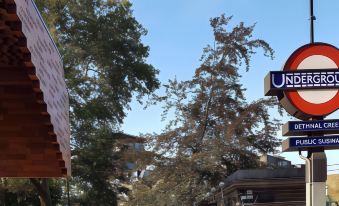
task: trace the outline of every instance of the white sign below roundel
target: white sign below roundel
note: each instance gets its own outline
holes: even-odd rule
[[[321,104],[327,102],[333,98],[335,97],[339,90],[335,89],[328,89],[326,90],[301,90],[297,91],[300,96],[306,101],[315,104]],[[299,70],[308,69],[321,69],[338,68],[339,65],[335,65],[337,64],[331,59],[325,56],[321,55],[312,55],[302,61],[299,65],[297,69]]]

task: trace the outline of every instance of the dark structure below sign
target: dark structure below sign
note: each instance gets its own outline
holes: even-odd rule
[[[65,83],[62,63],[60,55],[35,5],[33,0],[2,0],[0,4],[0,76],[0,177],[60,177],[70,175],[71,170],[70,159],[70,149],[69,110],[68,95]]]
[[[201,206],[224,205],[231,206],[243,205],[262,206],[274,206],[272,205],[282,206],[286,205],[291,206],[305,206],[305,195],[306,191],[305,184],[305,168],[287,168],[285,169],[264,169],[242,170],[237,171],[228,177],[225,181],[225,186],[222,190],[218,189],[215,194],[199,204],[197,205]]]

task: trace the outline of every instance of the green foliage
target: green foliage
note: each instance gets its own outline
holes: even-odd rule
[[[42,1],[37,1],[53,32],[53,36],[57,39],[64,61],[66,79],[69,90],[71,107],[72,153],[73,157],[72,161],[74,181],[80,191],[81,189],[84,205],[116,205],[116,194],[119,187],[112,184],[112,180],[122,178],[120,172],[124,167],[124,163],[120,162],[120,155],[113,152],[115,145],[115,138],[118,133],[119,126],[125,116],[125,110],[130,109],[128,105],[135,94],[139,100],[142,96],[152,93],[159,85],[157,78],[158,71],[150,65],[145,63],[149,48],[141,43],[140,39],[142,35],[146,35],[146,31],[136,20],[132,15],[131,4],[127,1],[122,2],[97,0],[71,1]]]
[[[29,180],[25,179],[19,179],[1,178],[0,189],[1,193],[0,198],[0,205],[13,206],[35,206],[41,204],[36,190]],[[51,192],[51,196],[53,204],[56,205],[60,203],[62,194],[62,182],[57,180],[49,180],[49,183]]]
[[[254,26],[245,26],[243,22],[231,29],[226,26],[232,18],[223,16],[211,19],[211,25],[214,33],[215,45],[205,47],[200,67],[196,69],[195,74],[191,80],[184,81],[170,80],[165,87],[167,93],[163,96],[154,96],[152,103],[164,102],[164,117],[170,112],[174,112],[175,117],[161,134],[155,135],[149,135],[149,143],[154,152],[153,163],[155,167],[148,179],[144,181],[145,185],[151,185],[146,193],[141,191],[134,198],[132,205],[138,202],[143,202],[147,205],[190,205],[203,199],[210,188],[217,185],[229,175],[239,169],[258,167],[258,154],[273,152],[280,143],[275,135],[280,125],[278,121],[270,117],[269,109],[277,103],[271,99],[261,99],[251,102],[247,101],[244,94],[244,89],[240,82],[241,77],[239,71],[243,63],[247,71],[250,66],[250,61],[257,48],[262,48],[266,56],[273,57],[273,51],[265,41],[258,39],[253,39],[252,34]],[[150,198],[156,194],[157,199]],[[150,200],[154,202],[146,202]]]
[[[157,78],[158,70],[149,64],[145,63],[149,48],[141,43],[141,36],[146,35],[146,31],[133,16],[130,1],[96,0],[83,0],[79,1],[59,0],[35,0],[63,57],[66,82],[69,89],[70,101],[71,137],[73,178],[72,182],[72,198],[83,205],[116,205],[116,194],[120,189],[119,185],[113,184],[115,179],[123,179],[121,172],[124,168],[125,163],[120,161],[120,154],[114,152],[116,138],[119,134],[119,128],[134,96],[140,101],[143,96],[151,94],[159,85]]]
[[[150,65],[145,63],[145,59],[148,55],[149,48],[141,43],[140,39],[142,35],[146,35],[146,31],[136,20],[133,16],[130,8],[131,4],[126,1],[119,3],[115,1],[92,0],[74,1],[46,1],[38,0],[37,2],[41,9],[59,45],[64,61],[67,83],[70,90],[73,112],[72,121],[78,122],[84,119],[99,123],[109,122],[112,123],[121,123],[125,115],[124,109],[129,108],[128,104],[135,93],[139,97],[152,92],[158,87],[159,83],[156,76],[159,72]]]

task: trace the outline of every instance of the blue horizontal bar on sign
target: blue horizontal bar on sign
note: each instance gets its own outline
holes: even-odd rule
[[[319,148],[323,148],[327,150],[339,149],[339,136],[316,136],[312,137],[291,137],[283,141],[283,152],[291,151],[306,150],[310,148],[314,148],[318,147]]]
[[[322,89],[335,88],[339,88],[339,68],[334,68],[332,69],[314,69],[291,71],[271,71],[265,78],[265,96],[274,96],[278,92],[284,90],[290,90],[313,89]]]
[[[306,135],[310,133],[311,132],[317,132],[327,134],[339,134],[339,122],[338,118],[333,120],[326,120],[306,121],[291,121],[284,124],[282,130],[282,134],[283,136],[296,135]]]

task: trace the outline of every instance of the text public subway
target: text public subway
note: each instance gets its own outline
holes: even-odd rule
[[[291,146],[298,147],[318,146],[335,146],[339,145],[339,136],[335,136],[333,137],[317,137],[311,138],[313,137],[296,138],[292,138],[291,141]]]
[[[318,70],[314,72],[310,71],[306,72],[271,72],[271,86],[274,88],[310,88],[314,87],[318,88],[325,87],[323,88],[334,87],[339,87],[339,69],[337,73],[332,69],[328,71],[322,71]]]

